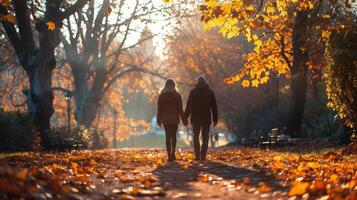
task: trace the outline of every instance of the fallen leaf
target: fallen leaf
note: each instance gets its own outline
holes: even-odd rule
[[[309,183],[305,182],[298,182],[294,181],[293,183],[292,181],[292,186],[289,191],[288,194],[290,196],[296,196],[305,194],[307,191],[308,186],[309,188]]]
[[[120,170],[118,170],[114,172],[114,176],[118,178],[120,178],[123,174],[124,173]]]
[[[258,187],[259,192],[266,193],[271,191],[272,190],[267,183],[263,182],[259,184],[259,189]]]

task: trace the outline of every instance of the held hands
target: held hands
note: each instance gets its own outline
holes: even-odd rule
[[[217,121],[213,122],[213,127],[216,127],[217,125]]]
[[[182,118],[183,124],[184,126],[188,126],[188,120],[189,119],[185,118],[183,120]]]

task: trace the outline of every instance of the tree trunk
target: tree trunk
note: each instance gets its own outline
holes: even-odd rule
[[[33,60],[33,65],[32,70],[30,74],[30,88],[31,92],[30,105],[34,105],[34,109],[35,123],[39,127],[42,141],[44,146],[48,145],[48,140],[47,135],[50,128],[50,119],[54,112],[53,103],[52,78],[52,72],[56,65],[55,55],[54,51],[56,46],[56,40],[58,43],[57,31],[52,31],[48,30],[46,24],[45,26],[45,21],[41,21],[36,24],[36,28],[39,34],[39,49],[35,51],[35,52],[30,60]]]
[[[80,85],[76,86],[75,95],[76,96],[80,97],[75,99],[77,107],[76,112],[76,119],[78,123],[78,124],[83,125],[86,127],[90,127],[95,119],[97,114],[100,101],[101,100],[103,96],[103,92],[102,92],[104,85],[107,72],[103,68],[99,69],[97,69],[95,78],[92,85],[91,89],[88,91],[88,86],[87,86]],[[79,91],[77,91],[77,88],[87,88],[87,92],[84,96],[84,94],[79,94]],[[84,82],[80,82],[80,84],[88,84],[86,81]]]
[[[316,79],[312,79],[312,98],[316,101],[320,100],[320,93],[319,82],[320,82],[319,80],[315,78]]]
[[[79,121],[79,124],[83,124],[81,119],[83,115],[82,111],[83,109],[83,104],[88,94],[87,69],[86,71],[87,67],[79,63],[76,63],[70,62],[74,79],[74,84],[75,88],[73,92],[75,103],[75,118],[78,123]]]
[[[54,0],[46,2],[46,11],[43,19],[36,22],[36,26],[35,27],[38,33],[39,48],[36,48],[31,22],[30,15],[27,6],[27,2],[22,0],[13,0],[15,10],[21,44],[15,45],[15,49],[17,49],[17,55],[21,64],[27,73],[30,85],[30,89],[26,92],[28,112],[33,116],[36,126],[39,130],[41,135],[42,145],[46,146],[48,143],[47,133],[50,128],[50,119],[54,112],[53,103],[53,95],[51,87],[52,72],[56,64],[54,53],[55,48],[58,43],[58,28],[54,31],[49,31],[46,22],[51,21],[59,25],[57,20],[60,13],[60,2]],[[16,42],[16,31],[10,33]]]
[[[96,117],[99,105],[100,99],[100,97],[97,97],[93,95],[89,95],[88,97],[84,99],[85,100],[81,103],[81,107],[78,113],[76,113],[77,119],[77,121],[79,125],[83,125],[86,127],[91,127],[92,124]]]
[[[293,48],[293,64],[291,70],[291,106],[287,126],[289,134],[293,137],[297,137],[301,136],[301,126],[304,113],[305,104],[306,100],[307,78],[307,66],[308,56],[307,49],[305,49],[307,27],[308,23],[308,11],[298,11],[296,17],[295,22],[293,28],[292,44]]]
[[[27,98],[27,106],[29,114],[34,117],[35,125],[39,129],[43,146],[49,145],[47,134],[50,127],[50,119],[54,112],[53,103],[53,93],[51,85],[52,73],[56,65],[55,54],[55,49],[59,43],[59,35],[62,24],[62,20],[68,17],[83,7],[87,2],[87,0],[79,0],[64,11],[60,9],[63,1],[53,0],[46,0],[44,4],[40,6],[44,11],[39,20],[34,19],[30,16],[30,11],[27,0],[15,0],[11,1],[16,18],[16,25],[5,20],[0,20],[7,37],[14,48],[20,63],[26,72],[31,88],[24,91]],[[0,15],[8,15],[8,9],[4,5],[0,5]],[[35,28],[38,34],[33,34],[33,24],[34,20],[36,21]],[[49,23],[53,23],[55,26],[49,28]]]

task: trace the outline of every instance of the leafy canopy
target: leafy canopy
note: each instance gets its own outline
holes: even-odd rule
[[[321,9],[322,5],[317,1],[311,0],[274,0],[270,1],[238,0],[223,1],[213,0],[208,0],[198,8],[202,14],[201,20],[203,21],[205,30],[210,30],[217,27],[219,31],[225,38],[231,38],[241,36],[245,38],[254,45],[253,50],[244,55],[245,63],[242,70],[237,74],[226,79],[226,83],[231,84],[241,81],[243,87],[251,86],[256,87],[267,82],[271,72],[289,77],[293,59],[292,52],[292,29],[297,12],[304,11],[309,12],[312,28],[311,32],[314,30],[318,32],[317,36],[307,32],[308,41],[315,44],[323,40],[327,39],[330,34],[331,30],[328,26],[329,22],[332,17],[331,9]],[[315,62],[308,62],[310,68],[314,67]],[[336,3],[330,2],[332,7],[338,7]],[[308,45],[305,50],[309,49]]]

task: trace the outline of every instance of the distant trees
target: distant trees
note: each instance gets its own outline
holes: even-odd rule
[[[36,3],[24,0],[15,0],[10,3],[8,0],[2,0],[0,5],[1,23],[8,39],[15,51],[21,65],[26,72],[29,83],[29,89],[23,91],[26,93],[28,111],[34,116],[35,122],[40,131],[42,140],[46,145],[47,137],[47,132],[50,128],[50,119],[54,111],[53,106],[53,95],[51,87],[52,75],[52,71],[56,66],[55,49],[59,43],[59,34],[64,20],[82,8],[89,0],[79,0],[71,5],[63,1],[49,0],[43,3],[39,2]]]
[[[151,1],[143,0],[130,1],[126,0],[104,0],[100,7],[96,9],[97,1],[90,0],[89,4],[84,8],[85,12],[79,12],[72,16],[66,19],[65,28],[61,35],[61,40],[63,44],[66,58],[65,59],[69,65],[72,72],[74,89],[72,93],[75,98],[75,118],[79,124],[89,127],[92,123],[97,115],[99,104],[112,85],[132,72],[147,72],[151,57],[140,55],[140,44],[152,39],[153,34],[148,33],[137,39],[133,39],[134,35],[143,31],[143,27],[151,21],[150,17],[163,11],[163,6],[156,7]]]

